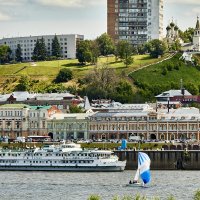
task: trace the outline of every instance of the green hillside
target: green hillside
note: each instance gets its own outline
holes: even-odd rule
[[[143,95],[150,98],[150,99],[154,97],[153,96],[158,94],[166,90],[171,89],[180,89],[180,81],[182,78],[184,85],[184,87],[189,90],[192,94],[199,94],[200,82],[200,67],[198,64],[195,66],[190,63],[185,63],[184,61],[180,60],[181,54],[177,54],[171,59],[151,66],[137,71],[130,74],[129,76],[133,79],[134,83]],[[200,57],[199,56],[195,56],[195,60],[199,60],[197,63],[200,63]],[[151,96],[150,94],[151,91]]]
[[[79,65],[78,60],[73,60],[64,60],[50,61],[30,63],[24,63],[14,64],[0,65],[0,92],[8,92],[13,91],[15,87],[18,83],[21,76],[25,75],[29,76],[32,80],[36,80],[36,81],[32,90],[33,92],[37,84],[42,84],[45,80],[45,84],[51,84],[54,79],[55,79],[59,72],[63,68],[68,68],[72,70],[74,75],[74,80],[71,82],[76,82],[77,79],[83,77],[92,70],[96,66],[92,65],[88,65],[84,66]],[[103,65],[108,65],[108,67],[113,68],[120,74],[123,69],[127,73],[134,70],[146,65],[157,62],[164,58],[156,59],[152,59],[147,55],[138,55],[134,57],[134,63],[126,69],[123,62],[115,60],[115,57],[103,57],[98,59],[98,63],[97,65],[99,68]]]

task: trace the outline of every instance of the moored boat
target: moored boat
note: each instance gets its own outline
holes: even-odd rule
[[[15,151],[11,150],[0,150],[0,170],[25,171],[96,171],[104,171],[109,172],[122,171],[125,169],[126,161],[119,161],[117,156],[113,155],[113,151],[105,150],[91,149],[93,150],[82,149],[79,144],[70,143],[70,144],[51,145],[47,145],[42,148],[35,148],[35,149]]]

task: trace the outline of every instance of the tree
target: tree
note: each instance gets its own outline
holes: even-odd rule
[[[162,71],[162,75],[165,75],[163,76],[167,75],[167,71],[166,67],[163,67]]]
[[[19,81],[19,83],[16,87],[15,90],[18,91],[29,91],[30,87],[30,78],[27,76],[22,76]]]
[[[32,59],[36,61],[42,61],[46,60],[47,56],[47,52],[44,39],[43,36],[41,39],[37,39],[36,43],[34,48],[33,55]]]
[[[100,68],[94,68],[93,72],[89,73],[85,78],[84,83],[84,87],[82,84],[82,91],[80,91],[82,95],[86,95],[90,98],[89,99],[105,98],[109,98],[111,95],[111,94],[115,89],[119,81],[119,79],[116,75],[115,71],[114,70],[107,67],[108,66],[104,66]]]
[[[77,58],[79,62],[83,65],[87,63],[88,61],[89,63],[92,62],[94,56],[91,50],[92,48],[92,41],[88,40],[84,40],[86,41],[80,41],[77,46]]]
[[[100,55],[105,56],[109,55],[110,54],[114,54],[114,50],[115,48],[114,43],[110,36],[105,33],[103,34],[99,37],[96,40],[99,47]]]
[[[70,113],[83,113],[83,112],[82,108],[81,108],[76,105],[70,105],[69,107]]]
[[[61,84],[57,84],[53,83],[49,85],[45,88],[45,92],[50,93],[60,93],[66,91],[66,88]]]
[[[112,97],[113,99],[122,103],[125,103],[132,102],[133,94],[133,92],[131,84],[125,81],[120,81],[116,86],[115,91],[113,93],[113,97]]]
[[[9,46],[5,45],[1,45],[0,48],[0,64],[4,64],[11,61],[11,54],[12,52]]]
[[[199,93],[199,89],[194,83],[190,82],[185,85],[185,86],[188,91],[193,95],[197,95]]]
[[[158,58],[158,57],[163,55],[167,50],[167,46],[164,42],[157,39],[155,39],[145,44],[145,46],[147,50],[150,54],[151,57],[154,58]]]
[[[39,59],[39,53],[40,49],[39,51],[40,47],[40,43],[39,39],[37,39],[35,45],[33,52],[33,54],[32,59],[36,61],[40,60]]]
[[[54,57],[59,58],[61,57],[61,49],[60,44],[56,35],[55,35],[52,41],[52,56],[56,56]]]
[[[90,48],[90,50],[92,54],[92,61],[90,61],[94,64],[96,64],[99,56],[100,54],[100,52],[97,41],[95,40],[93,41],[91,41]]]
[[[21,45],[19,44],[17,44],[17,48],[15,54],[15,58],[17,62],[22,62],[23,58],[22,60],[22,52]]]
[[[45,44],[45,41],[43,37],[42,37],[40,41],[40,56],[39,57],[41,61],[42,61],[46,60],[47,56],[47,52]]]
[[[192,42],[193,41],[194,29],[195,28],[190,28],[192,27],[189,28],[185,31],[184,32],[180,30],[179,31],[179,35],[182,40],[186,43]]]
[[[116,57],[118,57],[123,60],[123,61],[126,66],[126,67],[134,62],[133,61],[132,55],[133,53],[133,47],[128,41],[122,40],[124,41],[119,41],[116,48],[116,52],[115,53]]]
[[[65,69],[61,69],[57,77],[56,78],[56,82],[58,83],[63,82],[67,82],[73,78],[73,74],[71,70],[69,69],[63,68]]]
[[[176,51],[180,51],[181,49],[181,45],[179,40],[175,40],[171,45],[169,48],[169,50]]]

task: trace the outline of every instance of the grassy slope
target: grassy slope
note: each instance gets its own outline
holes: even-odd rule
[[[33,63],[24,63],[5,65],[0,65],[0,91],[2,91],[2,89],[3,85],[7,84],[8,85],[9,84],[8,88],[11,88],[15,86],[22,75],[27,75],[34,79],[39,80],[44,80],[48,82],[51,82],[57,75],[60,69],[64,68],[68,68],[72,70],[73,70],[74,76],[75,79],[83,77],[85,75],[91,71],[95,66],[93,65],[82,66],[78,65],[78,61],[74,59],[75,60],[63,60],[55,61],[35,62],[36,66],[33,66]],[[125,67],[123,62],[120,61],[116,62],[114,57],[103,58],[99,58],[97,66],[101,66],[106,64],[111,68],[112,68],[116,69],[117,73],[121,73],[122,69],[123,70],[127,73],[148,64],[154,63],[160,60],[161,59],[152,59],[147,55],[137,55],[135,56],[134,57],[134,62],[132,65],[127,68]],[[7,83],[8,81],[9,79],[9,83]]]
[[[195,84],[196,85],[200,85],[200,71],[195,67],[188,65],[183,64],[180,68],[181,69],[177,70],[173,69],[172,71],[168,71],[166,76],[162,75],[163,65],[161,64],[156,64],[158,65],[153,65],[149,67],[138,71],[131,74],[130,76],[134,79],[136,79],[141,82],[144,83],[151,85],[158,84],[163,84],[167,82],[173,82],[179,83],[181,78],[183,81],[185,83],[191,82]],[[177,57],[171,59],[171,62],[174,63],[179,61],[178,56],[175,56]],[[156,79],[156,83],[155,81]]]

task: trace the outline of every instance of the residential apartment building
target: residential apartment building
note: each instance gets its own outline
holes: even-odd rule
[[[153,39],[163,39],[163,0],[107,0],[107,32],[113,39],[116,43],[119,40],[127,40],[134,45],[144,44],[144,43]]]
[[[45,41],[45,44],[47,49],[48,55],[51,55],[52,51],[52,41],[55,36],[56,35],[45,35],[41,36],[37,36],[21,37],[8,38],[4,38],[0,40],[0,45],[8,45],[12,51],[12,55],[13,59],[15,58],[15,54],[17,47],[18,44],[20,44],[22,51],[22,55],[23,61],[31,61],[32,59],[34,49],[37,39],[41,39],[43,37]],[[61,54],[63,59],[68,59],[66,58],[72,59],[76,58],[76,55],[77,41],[84,40],[84,36],[82,35],[70,34],[72,35],[57,35],[61,48]]]

